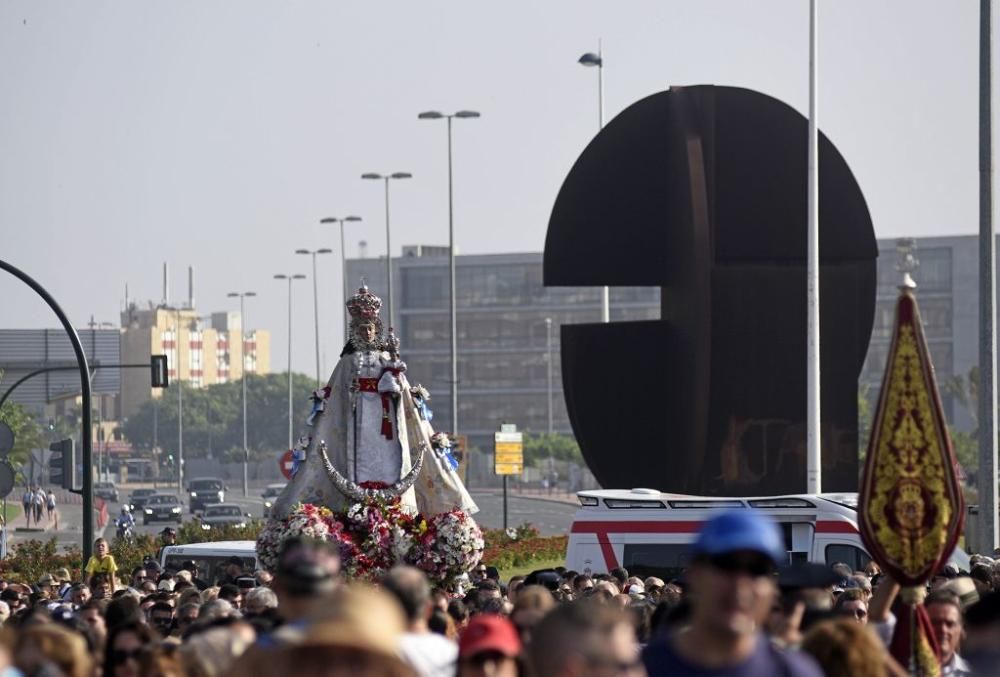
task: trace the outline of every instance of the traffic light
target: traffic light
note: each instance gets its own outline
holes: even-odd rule
[[[152,355],[150,363],[151,369],[151,387],[156,388],[165,388],[169,386],[167,355]]]
[[[75,460],[75,441],[71,439],[65,439],[51,444],[49,448],[52,453],[49,459],[49,478],[50,484],[58,485],[70,491],[75,491],[74,482]]]

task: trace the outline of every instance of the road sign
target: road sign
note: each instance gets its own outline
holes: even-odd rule
[[[516,431],[516,426],[506,424],[501,427],[502,431],[495,433],[495,452],[494,457],[495,475],[519,475],[523,473],[523,434]]]
[[[288,480],[292,480],[293,454],[292,450],[288,450],[280,456],[279,466],[282,473]]]
[[[13,449],[15,438],[12,430],[9,425],[3,422],[0,422],[0,456],[5,456]]]
[[[0,462],[0,498],[6,498],[14,488],[16,480],[16,474],[10,463],[5,460]]]

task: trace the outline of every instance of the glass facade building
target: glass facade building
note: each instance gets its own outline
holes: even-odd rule
[[[953,376],[967,379],[970,370],[978,364],[978,286],[979,282],[978,235],[915,238],[912,253],[919,263],[911,274],[917,285],[916,293],[923,325],[947,419],[959,430],[969,431],[974,428],[973,415],[946,385]],[[901,277],[898,267],[901,258],[896,239],[878,240],[879,251],[877,297],[873,330],[866,362],[860,379],[873,405],[876,401],[885,367]]]
[[[521,430],[538,433],[547,431],[550,400],[554,432],[572,434],[563,398],[560,365],[560,325],[600,321],[600,288],[545,287],[542,282],[542,255],[538,253],[456,256],[456,298],[458,331],[459,433],[469,435],[470,445],[486,452],[492,451],[493,435],[502,423],[515,423]],[[421,383],[431,392],[436,428],[446,430],[451,427],[448,256],[423,254],[417,248],[404,248],[404,256],[393,260],[394,326],[411,383]],[[611,320],[616,322],[655,319],[660,317],[660,293],[658,288],[612,288],[611,293]],[[388,307],[385,259],[352,259],[347,262],[348,279],[354,287],[363,277],[371,290],[383,298],[383,322],[387,317]],[[546,318],[551,318],[553,367],[551,401],[547,379],[548,360]]]

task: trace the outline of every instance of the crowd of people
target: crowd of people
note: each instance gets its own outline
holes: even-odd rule
[[[374,586],[345,579],[337,552],[328,543],[299,539],[286,542],[273,572],[246,571],[239,556],[227,561],[214,580],[205,580],[193,560],[167,571],[153,558],[131,571],[120,571],[101,540],[78,582],[64,569],[42,575],[33,585],[0,581],[0,675],[204,677],[216,675],[352,675],[506,677],[676,675],[826,677],[882,677],[908,674],[908,669],[890,656],[897,597],[910,596],[872,564],[858,572],[843,564],[778,566],[788,556],[776,525],[749,511],[732,511],[707,521],[692,547],[690,563],[678,579],[632,576],[622,567],[603,575],[549,568],[503,581],[493,567],[477,565],[460,595],[432,588],[421,570],[402,566],[386,570]],[[975,555],[969,573],[946,565],[921,593],[938,644],[943,675],[1000,675],[1000,561]],[[173,543],[177,534],[168,528],[162,534],[164,544]]]
[[[30,527],[33,521],[36,526],[41,526],[43,519],[43,514],[48,522],[57,522],[58,518],[56,497],[52,489],[46,490],[39,486],[28,486],[22,494],[22,508],[26,526]]]

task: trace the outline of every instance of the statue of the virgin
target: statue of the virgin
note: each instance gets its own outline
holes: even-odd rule
[[[472,514],[478,510],[458,475],[446,435],[433,433],[425,403],[426,390],[411,387],[406,377],[406,364],[399,359],[399,342],[390,330],[385,332],[379,315],[381,300],[363,285],[346,303],[350,316],[349,339],[326,386],[313,393],[313,410],[308,421],[308,429],[293,449],[294,477],[272,507],[272,517],[282,519],[297,503],[324,505],[337,512],[373,496],[387,498],[398,496],[405,509],[429,516],[457,509]]]

